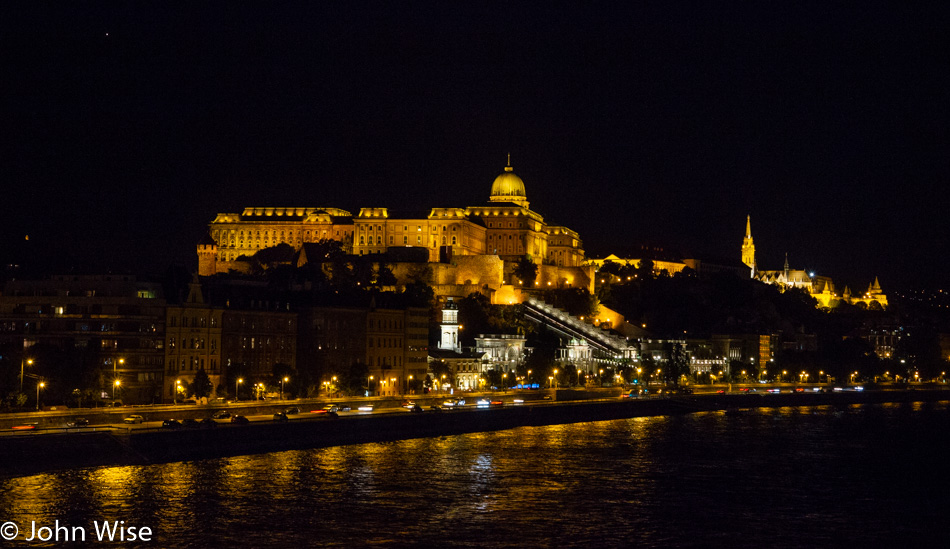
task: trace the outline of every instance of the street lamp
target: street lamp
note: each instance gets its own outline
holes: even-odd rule
[[[502,375],[503,383],[503,392],[506,392],[507,388],[507,373],[503,373]]]
[[[371,383],[374,379],[374,375],[373,377],[372,375],[368,377],[367,396],[371,396],[372,391],[371,388]]]
[[[553,376],[549,376],[549,388],[552,388],[553,386],[554,380]]]
[[[282,401],[284,398],[284,383],[290,380],[289,379],[288,377],[284,377],[281,381],[281,392],[280,397]]]
[[[244,382],[243,378],[238,378],[236,381],[235,400],[238,401],[239,399],[239,385]]]
[[[556,389],[557,379],[558,369],[554,369],[553,371],[554,377],[554,385]]]
[[[181,381],[182,380],[178,379],[176,381],[176,385],[173,398],[173,404],[177,404],[177,397],[178,393],[182,391]]]
[[[412,374],[408,375],[407,391],[410,395],[411,394],[413,393],[412,384],[412,382],[414,378]]]
[[[21,357],[21,361],[20,384],[20,392],[22,395],[23,391],[24,369],[24,361]],[[33,358],[25,360],[26,364],[32,366],[33,362]]]
[[[120,384],[120,380],[116,379],[114,382],[113,391],[113,400],[112,404],[114,408],[115,405],[116,393],[116,389],[118,388]]]
[[[36,410],[39,410],[39,395],[40,389],[45,387],[45,382],[38,382],[37,385],[36,407]]]

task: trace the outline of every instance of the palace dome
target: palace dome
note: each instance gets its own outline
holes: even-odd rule
[[[526,196],[524,184],[521,178],[513,173],[513,168],[510,166],[505,166],[505,172],[496,177],[492,185],[491,192],[491,198],[494,199],[504,197],[510,197],[525,198]]]

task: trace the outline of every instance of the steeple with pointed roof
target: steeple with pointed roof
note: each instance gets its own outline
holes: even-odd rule
[[[755,273],[755,249],[751,232],[751,216],[747,215],[747,223],[746,232],[741,249],[741,261],[751,268],[753,277]]]

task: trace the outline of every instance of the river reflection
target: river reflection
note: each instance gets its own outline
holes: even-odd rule
[[[511,429],[504,431],[154,465],[80,469],[0,481],[0,519],[21,525],[61,523],[92,528],[93,521],[124,520],[126,525],[149,526],[156,534],[152,547],[383,546],[599,546],[693,546],[772,547],[837,546],[842,538],[865,547],[883,540],[942,544],[948,539],[942,526],[950,501],[946,472],[950,415],[946,402],[926,404],[863,405],[760,409]]]

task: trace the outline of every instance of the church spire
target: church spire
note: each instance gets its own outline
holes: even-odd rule
[[[750,214],[747,218],[746,234],[743,240],[741,251],[741,261],[751,268],[751,276],[755,276],[755,250],[751,233],[751,218]]]

